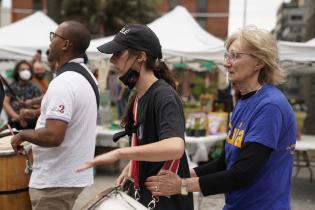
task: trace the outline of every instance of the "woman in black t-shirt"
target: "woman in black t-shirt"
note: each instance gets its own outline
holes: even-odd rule
[[[158,38],[151,29],[144,25],[136,24],[128,24],[115,36],[114,40],[97,48],[104,53],[113,54],[110,60],[114,67],[122,82],[131,89],[135,87],[135,94],[131,99],[125,115],[122,122],[126,132],[130,137],[132,147],[118,149],[96,157],[93,161],[88,162],[78,170],[83,170],[97,165],[112,164],[120,159],[126,159],[132,161],[126,166],[117,180],[117,185],[123,186],[127,180],[132,180],[129,186],[129,195],[136,198],[141,203],[146,206],[152,201],[152,195],[144,184],[147,178],[158,173],[164,173],[161,169],[174,171],[182,178],[189,178],[189,169],[184,147],[184,140],[185,122],[183,108],[181,101],[176,91],[176,82],[171,73],[164,62],[160,60],[162,58],[161,47]],[[193,199],[192,194],[183,192],[183,195],[178,195],[167,197],[161,196],[156,204],[155,209],[172,210],[193,210]],[[154,187],[154,191],[159,191],[159,181]],[[181,182],[181,178],[177,181]]]

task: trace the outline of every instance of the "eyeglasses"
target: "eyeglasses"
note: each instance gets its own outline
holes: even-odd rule
[[[69,40],[65,38],[64,37],[53,32],[50,32],[50,41],[51,41],[56,37],[58,37],[65,40]]]
[[[235,62],[239,57],[240,59],[240,55],[249,55],[253,56],[252,55],[251,53],[235,52],[225,52],[224,55],[224,61],[230,61]]]

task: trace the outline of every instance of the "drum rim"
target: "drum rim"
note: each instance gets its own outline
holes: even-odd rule
[[[81,210],[94,210],[98,208],[104,200],[109,197],[113,194],[117,196],[118,194],[127,204],[131,205],[129,201],[127,200],[123,194],[127,194],[123,192],[119,186],[115,187],[111,187],[100,193],[94,198],[87,203]],[[139,202],[135,200],[133,201],[137,202],[140,205],[147,209],[144,205]]]
[[[0,150],[0,156],[5,156],[14,155],[15,153],[15,151],[11,149],[12,150]]]

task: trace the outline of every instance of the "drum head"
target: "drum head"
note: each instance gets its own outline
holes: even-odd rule
[[[11,153],[9,152],[13,153],[14,151],[11,145],[11,140],[12,136],[8,136],[0,138],[0,154],[5,153]]]
[[[84,210],[94,210],[92,209],[99,210],[147,210],[147,208],[141,204],[125,193],[116,188],[111,188],[106,190],[99,194],[96,198],[89,202],[86,206],[81,209]]]
[[[0,155],[6,155],[15,154],[15,153],[11,145],[11,141],[12,135],[7,135],[9,136],[1,137],[0,138]],[[24,147],[28,145],[30,146],[30,143],[28,142],[23,142],[22,144]],[[3,134],[4,134],[6,133],[1,133],[0,135]]]

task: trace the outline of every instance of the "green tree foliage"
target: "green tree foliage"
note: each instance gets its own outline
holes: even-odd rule
[[[151,1],[145,0],[107,0],[105,6],[103,10],[104,20],[106,28],[106,34],[114,34],[127,23],[141,23],[146,24],[152,21],[157,17],[157,13],[155,7],[157,0],[149,0]]]
[[[82,22],[88,27],[92,34],[97,36],[110,35],[114,34],[127,23],[139,23],[146,24],[154,20],[158,15],[155,7],[161,0],[88,0],[90,1],[82,0],[48,0],[48,14],[58,23],[65,20],[76,20]]]

